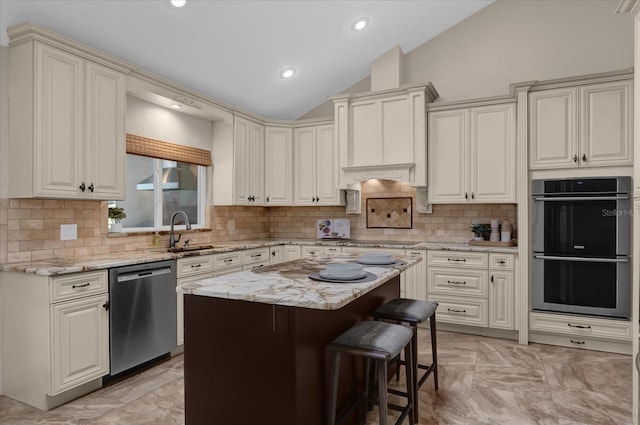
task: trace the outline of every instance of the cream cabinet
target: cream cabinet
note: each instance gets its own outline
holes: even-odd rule
[[[438,97],[435,89],[430,85],[404,86],[398,89],[353,95],[338,96],[334,98],[334,113],[338,142],[340,149],[340,187],[344,188],[368,179],[389,179],[409,182],[415,186],[427,186],[427,160],[425,144],[425,113],[426,103]]]
[[[179,258],[176,263],[177,269],[176,273],[177,281],[176,297],[177,315],[177,347],[184,345],[184,295],[182,289],[184,285],[200,280],[208,278],[213,276],[215,265],[215,259],[214,255],[204,255],[191,257]]]
[[[278,246],[273,246],[269,247],[269,251],[270,263],[272,265],[281,263],[286,261],[284,256],[285,254],[285,248],[282,244]]]
[[[289,128],[267,126],[265,129],[265,206],[288,206],[293,205],[293,130]]]
[[[293,180],[294,190],[294,205],[343,205],[338,188],[338,149],[334,134],[334,125],[319,125],[317,126],[294,128],[294,176]]]
[[[44,410],[50,409],[101,386],[101,377],[109,373],[108,271],[98,271],[49,277],[23,273],[0,272],[0,281],[2,293],[2,374],[4,394],[17,400]]]
[[[242,263],[243,265],[242,270],[252,270],[264,267],[270,265],[270,258],[271,256],[269,248],[256,248],[242,251]]]
[[[234,190],[234,204],[239,205],[264,205],[264,175],[265,129],[263,125],[235,115],[234,120],[234,148],[235,174],[233,182]]]
[[[632,123],[632,107],[633,80],[623,80],[576,86],[556,88],[531,92],[529,96],[529,150],[529,169],[569,168],[603,166],[624,166],[633,164]]]
[[[301,258],[316,258],[322,255],[327,254],[336,254],[342,252],[342,248],[338,246],[326,246],[315,245],[311,246],[300,246],[301,254]]]
[[[301,247],[297,245],[286,245],[284,248],[284,260],[282,261],[291,261],[296,260],[301,258]]]
[[[123,70],[94,62],[81,56],[39,41],[30,41],[10,47],[10,116],[9,156],[10,196],[18,198],[37,197],[77,199],[120,200],[125,198],[125,124],[126,82]]]
[[[515,330],[515,286],[514,269],[515,259],[513,254],[474,252],[428,251],[427,258],[427,298],[431,301],[439,302],[438,317],[444,323],[449,323],[509,330]]]
[[[429,180],[428,197],[429,203],[515,203],[515,164],[516,154],[515,131],[515,103],[505,103],[501,104],[433,111],[428,113],[429,131],[428,143],[429,149]]]

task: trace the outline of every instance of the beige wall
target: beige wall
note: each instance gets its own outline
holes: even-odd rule
[[[617,1],[554,0],[550,1],[497,1],[431,40],[405,54],[404,79],[407,83],[432,82],[441,97],[437,101],[461,100],[509,94],[510,83],[567,77],[625,69],[633,66],[633,17],[629,14],[615,14]],[[332,103],[328,102],[305,114],[304,118],[325,117],[330,110],[332,115]]]
[[[8,182],[8,82],[8,48],[0,45],[0,263],[5,262],[7,258],[7,230]],[[0,394],[3,394],[2,387],[2,370],[1,366],[2,362],[2,354],[1,337],[0,340]],[[2,326],[2,312],[0,309],[0,330]],[[1,287],[0,289],[0,298],[2,298]]]

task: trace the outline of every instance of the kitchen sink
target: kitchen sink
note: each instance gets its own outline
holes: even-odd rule
[[[195,251],[208,249],[212,249],[215,247],[212,245],[196,245],[192,246],[185,246],[170,248],[167,249],[168,252],[176,253],[185,252]]]

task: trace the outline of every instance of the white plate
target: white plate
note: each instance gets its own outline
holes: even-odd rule
[[[326,279],[337,280],[355,280],[364,278],[368,274],[364,271],[360,272],[360,273],[349,276],[342,275],[338,276],[332,274],[325,270],[322,270],[318,272],[319,276]]]

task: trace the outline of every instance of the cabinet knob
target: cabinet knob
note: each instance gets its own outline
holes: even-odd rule
[[[471,196],[473,200],[474,198],[475,200],[475,194],[472,192]]]
[[[109,311],[110,305],[109,301],[106,301],[105,304],[104,303],[102,307],[107,311]]]
[[[586,154],[583,154],[581,158],[583,162],[586,162],[587,159]]]
[[[494,280],[494,276],[492,275],[490,279],[490,280],[493,284]]]
[[[94,191],[94,185],[92,182],[91,185],[87,188],[93,193]]]
[[[82,183],[79,187],[79,189],[83,192],[85,192],[86,187],[84,182],[82,182]]]
[[[269,196],[266,197],[266,201],[268,204],[269,200]]]
[[[574,153],[573,160],[574,163],[577,162],[578,158],[579,157],[575,154]]]
[[[468,199],[468,194],[469,193],[465,192],[465,199]]]

